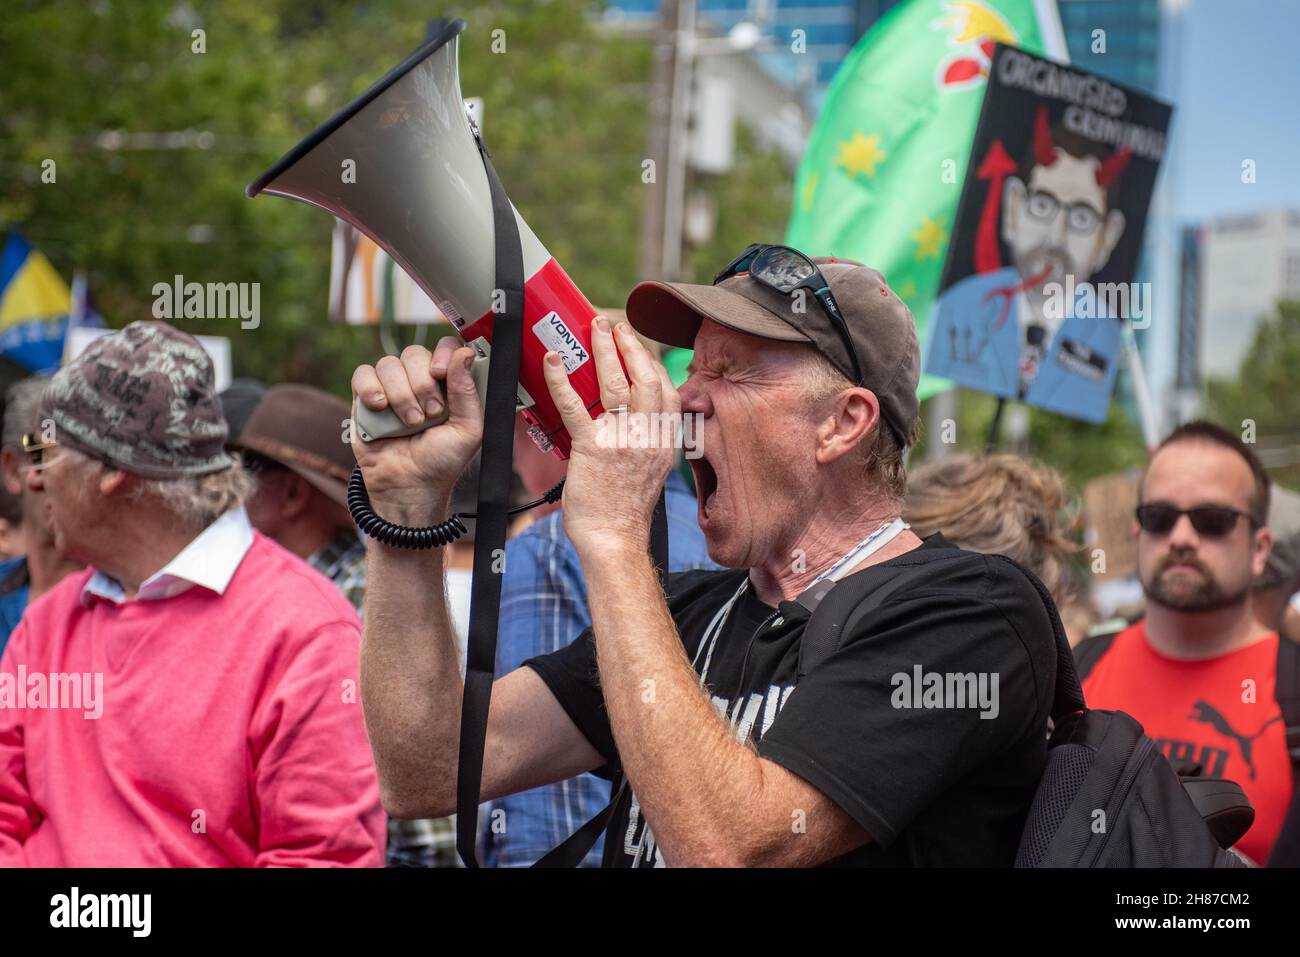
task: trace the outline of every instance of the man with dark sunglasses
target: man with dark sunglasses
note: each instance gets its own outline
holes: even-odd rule
[[[1268,559],[1273,539],[1266,523],[1269,512],[1269,479],[1256,455],[1232,433],[1206,421],[1180,425],[1152,454],[1140,485],[1136,521],[1138,572],[1147,601],[1146,618],[1117,634],[1089,638],[1076,649],[1089,707],[1127,711],[1141,722],[1177,770],[1238,781],[1255,807],[1255,822],[1236,848],[1259,865],[1267,862],[1292,796],[1292,766],[1287,749],[1285,718],[1277,698],[1288,682],[1296,689],[1297,647],[1257,620],[1252,607],[1252,587]]]
[[[531,659],[494,682],[481,794],[490,799],[585,772],[622,773],[605,839],[606,866],[900,866],[1011,865],[1046,759],[1045,727],[1056,675],[1051,620],[1032,582],[1002,562],[954,548],[936,534],[922,542],[903,522],[904,454],[917,438],[919,351],[913,316],[875,269],[777,246],[749,246],[709,285],[643,281],[626,303],[630,325],[650,339],[694,350],[689,377],[679,390],[630,332],[596,319],[591,350],[607,415],[698,415],[700,456],[690,459],[698,492],[698,520],[711,558],[724,569],[683,572],[660,583],[647,552],[650,518],[673,461],[672,448],[616,447],[604,443],[553,352],[544,366],[548,386],[574,442],[564,492],[563,525],[580,559],[593,625],[560,651]],[[370,544],[361,696],[389,811],[402,817],[447,813],[454,806],[461,683],[443,589],[440,555]],[[480,441],[482,411],[465,365],[472,351],[447,338],[431,353],[413,348],[354,373],[353,391],[370,409],[418,410],[446,378],[451,420],[416,436],[354,445],[376,512],[390,521],[421,526],[445,519],[446,495]],[[850,619],[835,653],[805,671],[799,668],[812,605],[837,580],[867,590],[896,586],[871,614]],[[958,680],[970,694],[944,696]]]

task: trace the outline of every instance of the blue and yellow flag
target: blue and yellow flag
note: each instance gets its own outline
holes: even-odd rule
[[[52,372],[60,363],[72,302],[71,291],[46,257],[34,249],[17,233],[11,233],[0,254],[0,354],[35,372]]]

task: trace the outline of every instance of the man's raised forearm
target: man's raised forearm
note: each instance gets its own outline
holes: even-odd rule
[[[744,811],[762,790],[763,771],[756,753],[737,742],[710,702],[686,656],[645,549],[607,552],[584,560],[601,683],[619,755],[645,815],[670,866],[739,863],[729,855],[739,852],[742,841],[729,835],[734,823],[743,828]]]
[[[363,708],[380,781],[384,807],[398,818],[441,816],[453,809],[463,680],[460,671],[458,646],[446,599],[443,549],[404,551],[372,541],[368,543],[368,565],[360,675]],[[426,526],[446,519],[448,511],[446,495],[438,504],[420,507],[376,506],[378,512],[398,524]]]

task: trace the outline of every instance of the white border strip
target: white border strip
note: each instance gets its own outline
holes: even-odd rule
[[[1070,58],[1056,0],[1033,0],[1040,29],[1043,35],[1045,51],[1048,56],[1064,64],[1070,64]]]

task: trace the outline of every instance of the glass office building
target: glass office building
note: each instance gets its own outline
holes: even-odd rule
[[[773,74],[790,86],[807,88],[810,102],[818,103],[839,66],[866,29],[900,0],[698,0],[698,14],[702,27],[705,22],[721,35],[743,20],[754,23],[779,45],[780,49],[760,55],[760,59]],[[661,0],[611,0],[611,15],[625,21],[652,22],[658,19]],[[808,64],[803,56],[792,56],[789,49],[795,30],[802,30]]]
[[[1158,94],[1160,86],[1160,42],[1161,20],[1159,0],[1058,0],[1058,8],[1072,64],[1150,94]]]

